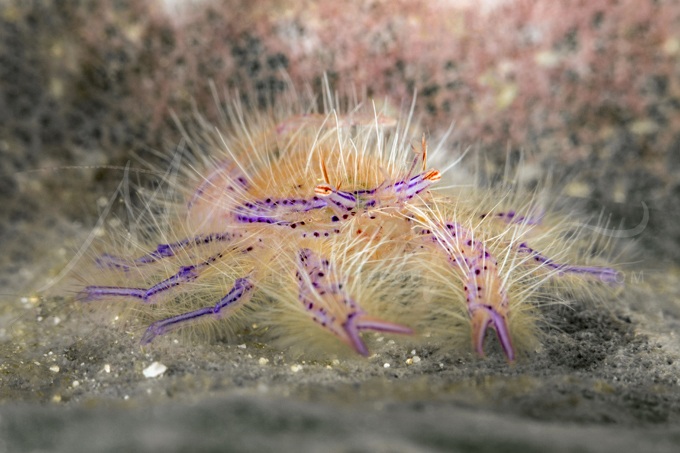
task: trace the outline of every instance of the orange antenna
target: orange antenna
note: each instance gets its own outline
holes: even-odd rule
[[[323,159],[321,162],[321,167],[324,179],[327,184],[330,184],[330,180],[328,174],[327,169],[325,165],[325,161]]]
[[[420,152],[416,150],[415,146],[411,145],[412,150],[415,154],[419,154],[422,159],[422,171],[425,171],[427,167],[427,153],[428,151],[427,140],[424,132],[421,138],[421,150]],[[412,167],[411,171],[414,169]],[[416,160],[417,162],[417,157]]]
[[[326,184],[320,184],[316,186],[314,190],[316,194],[324,197],[329,196],[334,192],[334,190],[331,184],[327,169],[324,160],[321,160],[321,168],[324,180]]]
[[[326,184],[320,184],[315,187],[314,191],[316,195],[327,197],[325,196],[330,196],[333,192],[333,190],[330,185]]]
[[[434,182],[439,181],[441,178],[441,173],[437,170],[430,170],[430,171],[426,173],[423,177],[424,180],[428,180]]]
[[[423,162],[422,171],[425,171],[427,166],[427,152],[428,150],[427,145],[427,141],[424,132],[421,139],[422,159]]]

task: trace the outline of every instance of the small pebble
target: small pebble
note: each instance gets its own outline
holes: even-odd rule
[[[157,377],[163,374],[167,369],[165,365],[159,362],[154,362],[142,371],[146,378],[152,378]]]

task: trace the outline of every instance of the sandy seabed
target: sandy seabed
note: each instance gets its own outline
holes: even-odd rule
[[[38,178],[33,186],[16,192],[6,205],[1,279],[3,286],[0,339],[0,451],[112,451],[126,448],[138,451],[175,451],[223,448],[233,451],[313,451],[323,448],[340,451],[677,451],[680,440],[679,341],[675,333],[680,322],[678,269],[647,256],[625,269],[626,287],[598,307],[577,303],[570,307],[555,307],[550,315],[553,323],[542,348],[508,366],[495,340],[490,341],[488,358],[480,359],[471,354],[456,355],[434,342],[425,341],[414,345],[369,335],[372,356],[309,361],[292,358],[252,334],[239,337],[236,342],[208,342],[169,336],[142,350],[138,343],[139,327],[117,329],[81,309],[72,295],[40,296],[35,289],[59,273],[91,231],[96,215],[79,222],[68,216],[76,209],[59,209],[79,201],[84,206],[94,206],[99,195],[93,191],[63,189],[58,196],[46,196]],[[167,368],[158,377],[146,377],[144,371],[155,361]]]

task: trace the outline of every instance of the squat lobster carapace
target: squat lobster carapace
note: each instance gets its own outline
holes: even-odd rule
[[[163,223],[152,217],[145,225],[156,241],[136,245],[134,254],[104,250],[95,257],[87,284],[80,291],[83,301],[133,304],[152,321],[140,340],[145,345],[166,333],[204,321],[228,324],[250,319],[278,334],[300,337],[302,346],[315,344],[314,334],[334,338],[364,357],[370,354],[363,331],[408,336],[424,330],[466,332],[475,352],[482,356],[488,329],[493,329],[507,361],[515,360],[526,320],[518,322],[518,316],[540,319],[540,303],[531,297],[552,279],[573,278],[573,285],[590,285],[599,280],[610,284],[618,274],[613,268],[562,263],[563,259],[589,259],[579,252],[582,235],[566,235],[559,225],[544,222],[543,209],[532,200],[513,205],[520,198],[496,193],[476,194],[436,186],[449,172],[428,167],[428,143],[423,134],[419,151],[405,140],[416,132],[381,113],[370,115],[357,107],[352,116],[334,113],[276,117],[276,113],[244,115],[240,109],[230,110],[223,117],[234,119],[231,134],[206,128],[185,137],[195,161],[204,162],[203,169],[194,165],[180,168],[175,179],[168,178],[169,200],[149,200],[147,214],[164,211]],[[295,331],[282,327],[294,317]]]

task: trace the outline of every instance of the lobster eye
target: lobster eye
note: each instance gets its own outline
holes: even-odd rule
[[[430,171],[426,173],[423,177],[423,179],[435,182],[440,180],[441,178],[441,173],[437,170],[430,170]]]
[[[315,194],[319,195],[320,196],[328,196],[332,194],[333,190],[331,186],[325,184],[321,184],[321,185],[316,186],[314,190]]]

